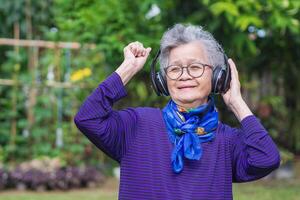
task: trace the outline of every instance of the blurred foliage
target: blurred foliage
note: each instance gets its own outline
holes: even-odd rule
[[[33,71],[28,69],[28,49],[21,47],[18,53],[10,46],[0,46],[0,78],[16,78],[20,84],[15,90],[10,86],[0,86],[0,145],[0,162],[17,162],[42,156],[59,157],[66,162],[77,165],[83,162],[97,163],[105,162],[107,158],[93,147],[83,135],[79,134],[73,122],[73,117],[84,100],[95,87],[120,65],[123,59],[123,48],[130,42],[137,40],[152,48],[151,58],[159,48],[160,39],[164,31],[175,23],[189,23],[201,25],[213,34],[223,46],[228,56],[233,58],[238,67],[243,93],[248,95],[246,99],[260,118],[274,139],[283,147],[295,153],[300,152],[300,93],[300,81],[297,76],[300,70],[300,51],[299,47],[300,41],[299,13],[300,1],[292,0],[236,0],[218,1],[212,0],[170,1],[146,0],[142,1],[116,0],[49,0],[45,1],[31,0],[0,0],[0,16],[2,24],[0,28],[0,37],[14,38],[13,26],[18,22],[20,26],[20,37],[57,41],[71,41],[97,44],[94,49],[83,48],[76,50],[40,49],[38,67]],[[148,106],[163,107],[168,98],[158,98],[151,89],[149,77],[150,59],[144,67],[128,85],[128,96],[117,103],[116,108],[131,106]],[[35,123],[29,128],[27,117],[29,96],[31,88],[38,88],[34,109]],[[217,99],[222,121],[237,125],[236,119],[225,107],[219,95]],[[85,88],[62,89],[44,86],[49,81],[70,82],[75,85],[86,84]],[[11,119],[17,119],[17,136],[15,142],[11,143]],[[57,127],[63,130],[63,147],[57,147]],[[17,110],[13,111],[13,97],[17,99]],[[28,34],[29,26],[32,33]]]

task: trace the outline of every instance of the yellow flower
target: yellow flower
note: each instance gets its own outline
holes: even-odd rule
[[[86,77],[90,76],[91,74],[91,69],[89,68],[84,68],[82,71],[83,75]]]
[[[86,67],[87,68],[80,69],[76,71],[71,74],[71,81],[78,81],[90,76],[92,73],[90,68]]]

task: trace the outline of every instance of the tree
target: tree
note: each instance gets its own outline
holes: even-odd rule
[[[300,2],[292,0],[270,0],[266,1],[238,0],[219,1],[215,0],[169,1],[121,1],[117,0],[105,1],[65,1],[59,0],[55,2],[59,9],[55,19],[60,30],[69,37],[85,41],[92,41],[98,43],[100,49],[106,54],[106,61],[110,67],[110,71],[114,70],[121,62],[122,48],[131,41],[139,40],[157,49],[163,32],[175,23],[190,23],[202,25],[216,37],[223,45],[228,55],[237,62],[240,72],[245,94],[253,109],[258,109],[260,104],[265,104],[272,109],[272,115],[267,116],[264,123],[276,128],[271,130],[271,134],[284,146],[294,151],[300,151],[300,128],[298,124],[300,113],[300,108],[298,104],[300,96],[296,91],[300,91],[300,85],[297,76],[299,69],[299,39],[299,14]],[[149,78],[145,84],[144,77],[148,77],[149,67],[138,75],[129,87],[132,96],[131,100],[138,98],[146,105],[161,105],[165,104],[165,99],[161,101],[155,98],[145,85],[149,83]],[[153,5],[161,9],[159,14],[147,20],[147,14]],[[129,104],[137,105],[133,101]]]

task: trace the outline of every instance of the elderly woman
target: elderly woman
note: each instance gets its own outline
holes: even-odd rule
[[[160,54],[161,73],[165,80],[171,98],[168,104],[163,109],[147,107],[129,108],[117,111],[112,108],[114,103],[125,97],[127,93],[125,86],[136,73],[142,69],[152,48],[144,48],[141,42],[133,42],[124,48],[124,62],[95,89],[82,105],[74,120],[79,130],[94,144],[112,158],[120,163],[121,173],[119,193],[119,199],[171,199],[182,200],[203,199],[207,200],[232,199],[232,183],[252,181],[265,176],[278,167],[280,162],[280,156],[277,148],[268,133],[257,118],[252,113],[241,96],[238,74],[235,64],[230,58],[228,62],[231,70],[230,88],[222,96],[225,103],[242,125],[238,128],[231,127],[219,121],[217,108],[211,95],[212,87],[211,83],[214,67],[226,62],[220,46],[209,32],[203,30],[200,26],[178,24],[166,31],[161,41]]]

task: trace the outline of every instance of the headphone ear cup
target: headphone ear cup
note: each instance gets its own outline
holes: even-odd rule
[[[226,55],[226,69],[224,73],[225,73],[225,78],[222,90],[223,93],[226,93],[230,87],[231,79],[231,69],[229,64],[227,60],[228,60]]]
[[[226,76],[225,72],[221,66],[216,66],[213,72],[212,85],[212,93],[213,93],[217,94],[222,92],[224,87],[224,82],[226,78]]]
[[[158,96],[162,96],[161,95],[160,91],[157,85],[157,79],[156,81],[157,77],[156,78],[157,74],[155,74],[153,75],[155,76],[151,75],[151,79],[152,87],[155,92]]]
[[[156,73],[156,84],[158,91],[159,89],[160,94],[164,95],[165,96],[169,96],[169,92],[168,90],[167,83],[164,77],[161,73],[160,71]]]
[[[158,96],[161,96],[161,90],[160,90],[158,85],[159,83],[157,75],[157,72],[155,72],[155,66],[158,58],[160,54],[160,49],[156,54],[154,58],[151,63],[150,73],[151,83],[153,89]]]
[[[152,87],[158,96],[163,96],[161,95],[168,96],[169,96],[169,92],[167,87],[167,83],[164,77],[161,73],[161,71],[156,72],[155,69],[156,63],[160,54],[161,51],[159,50],[152,61],[151,66],[151,71],[150,71]]]

